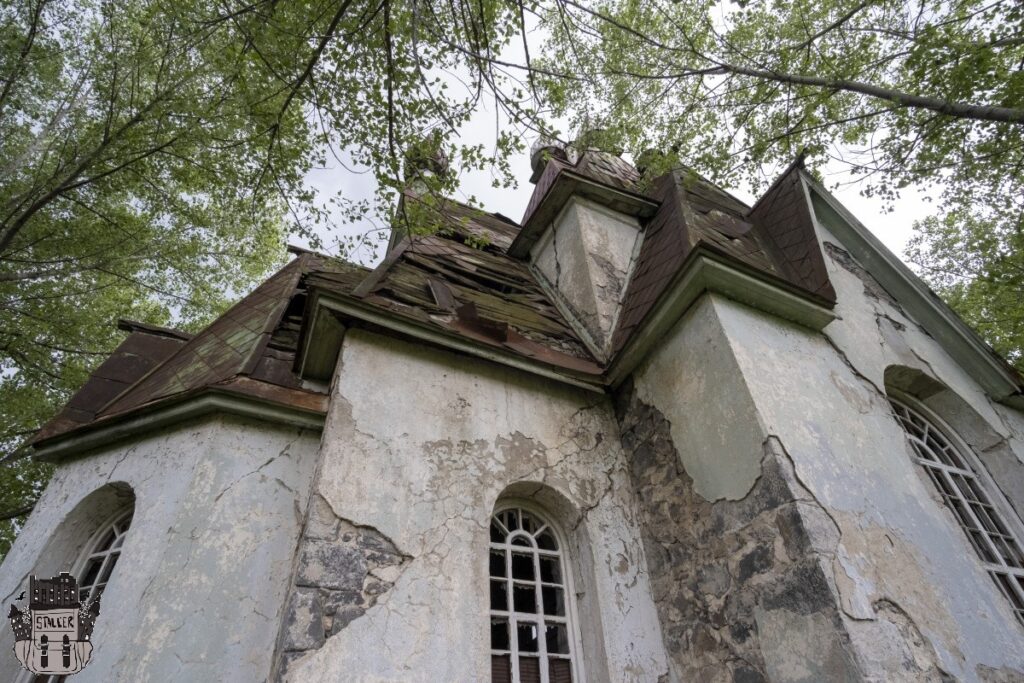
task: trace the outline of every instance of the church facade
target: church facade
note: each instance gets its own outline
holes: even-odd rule
[[[57,463],[55,474],[2,566],[0,593],[9,604],[38,577],[72,571],[87,598],[104,597],[92,634],[93,658],[75,681],[465,681],[570,682],[1022,681],[1024,673],[1024,382],[796,161],[751,208],[685,168],[655,176],[605,152],[551,147],[534,154],[534,195],[521,222],[408,191],[402,200],[413,216],[429,211],[444,224],[436,235],[395,234],[383,264],[372,270],[300,250],[288,265],[197,335],[122,321],[126,340],[36,438],[33,456]],[[13,654],[0,657],[0,679],[29,682]],[[11,652],[15,634],[6,629],[0,651]]]

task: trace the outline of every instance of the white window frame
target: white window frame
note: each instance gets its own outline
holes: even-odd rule
[[[513,593],[509,591],[507,598],[508,611],[493,611],[490,606],[490,554],[493,549],[505,552],[506,562],[506,578],[511,584],[511,552],[529,551],[533,553],[537,600],[541,600],[539,559],[541,555],[558,557],[562,574],[565,609],[565,616],[550,620],[556,623],[565,621],[569,643],[569,655],[565,658],[570,661],[573,683],[581,683],[587,680],[581,656],[582,648],[577,602],[581,595],[575,591],[575,566],[571,560],[566,536],[547,511],[531,502],[517,499],[503,499],[495,507],[488,521],[487,582],[488,646],[489,656],[506,654],[510,656],[512,683],[519,683],[519,657],[516,625],[519,619],[539,623],[538,652],[524,655],[535,655],[545,663],[541,666],[541,683],[548,683],[547,650],[546,638],[541,625],[549,620],[543,613],[542,605],[537,605],[537,613],[521,613],[514,611]],[[503,544],[495,543],[490,540],[490,524],[494,517],[510,509],[518,509],[531,514],[544,525],[535,535],[546,529],[550,530],[558,546],[558,551],[541,550],[537,548],[511,544],[511,533]],[[509,628],[509,650],[493,650],[490,646],[490,617],[508,618]]]
[[[891,392],[889,398],[894,414],[914,452],[916,462],[925,470],[942,500],[944,508],[954,517],[980,561],[1010,606],[1020,624],[1024,625],[1024,545],[1024,525],[973,450],[943,419],[918,401],[901,393]],[[936,444],[949,448],[964,467],[948,464],[937,455],[933,458],[922,456],[919,448],[934,453],[936,448],[904,427],[904,418],[897,413],[897,406],[926,425],[925,437],[931,435]],[[1021,557],[1016,566],[1006,560],[997,540],[1000,536],[1007,539]],[[983,495],[976,501],[969,498],[956,477],[975,482]],[[986,513],[992,521],[1003,529],[1002,533],[991,530],[979,517],[972,503],[990,511]],[[947,499],[949,495],[943,489],[953,492],[967,520],[965,521]],[[983,551],[997,561],[990,561],[983,555]],[[935,480],[942,479],[943,487]]]
[[[130,530],[130,526],[115,537],[110,547],[105,550],[96,550],[99,545],[110,531],[127,519],[133,518],[135,510],[133,506],[126,510],[120,510],[115,514],[109,517],[91,536],[76,560],[72,566],[72,575],[78,579],[91,560],[98,557],[103,557],[103,563],[97,575],[97,579],[102,576],[105,563],[110,561],[110,556],[116,553],[118,558],[115,562],[119,562],[124,544],[124,540],[115,549],[114,546],[119,538],[124,539]],[[32,673],[23,669],[16,683],[60,683],[68,678],[67,675],[59,674],[50,675],[37,681],[37,677],[42,675]],[[93,598],[96,594],[96,582],[90,588],[87,599]],[[113,568],[107,582],[113,578]],[[79,602],[84,604],[85,600],[79,596]],[[82,590],[79,585],[79,595]]]

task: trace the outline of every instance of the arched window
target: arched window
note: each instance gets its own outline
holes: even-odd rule
[[[108,583],[115,565],[119,559],[124,540],[131,522],[133,511],[129,510],[118,514],[102,526],[94,535],[86,545],[83,552],[74,564],[73,574],[78,578],[79,599],[82,604],[99,598]],[[69,677],[52,675],[29,675],[22,679],[36,683],[64,683]]]
[[[555,529],[537,513],[519,506],[508,506],[497,511],[491,519],[489,559],[492,683],[568,683],[579,676],[574,651],[575,639],[571,583],[563,553],[563,546]]]
[[[78,563],[79,593],[81,602],[92,600],[101,595],[121,554],[121,548],[132,519],[132,512],[129,511],[116,517],[97,533],[91,545]]]
[[[944,430],[939,427],[935,418],[926,417],[922,410],[917,410],[898,400],[890,399],[891,405],[917,456],[917,460],[923,467],[962,527],[989,573],[1011,604],[1019,620],[1024,624],[1024,553],[1019,539],[1001,506],[995,504],[979,474],[980,466],[975,462],[968,446],[960,441],[951,430]]]

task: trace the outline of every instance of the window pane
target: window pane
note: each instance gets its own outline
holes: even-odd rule
[[[500,619],[492,618],[491,623],[491,646],[492,650],[506,650],[510,649],[509,627],[508,621],[504,619]]]
[[[546,627],[546,638],[547,652],[555,654],[569,654],[569,649],[567,629],[564,624],[559,623],[555,624],[548,624]]]
[[[492,520],[490,527],[490,540],[495,543],[503,543],[505,539],[505,533],[496,520]]]
[[[1010,601],[1016,610],[1024,610],[1024,601],[1014,588],[1014,581],[1013,577],[1000,573],[993,572],[993,576],[1000,585],[1002,591]]]
[[[99,580],[100,583],[105,583],[107,582],[118,559],[119,554],[110,554],[105,564]]]
[[[491,581],[490,588],[490,610],[508,611],[507,583],[504,581]]]
[[[95,548],[94,552],[101,552],[106,550],[110,548],[112,544],[114,539],[116,538],[116,534],[114,530],[110,529],[101,542]]]
[[[564,616],[565,614],[563,589],[545,586],[542,587],[543,607],[545,615],[558,616]]]
[[[535,579],[534,566],[534,559],[533,554],[512,553],[512,578],[531,581]]]
[[[81,582],[80,586],[84,588],[91,586],[95,583],[102,567],[102,562],[103,558],[89,560],[84,577]]]
[[[547,529],[536,537],[537,544],[541,549],[554,551],[558,549],[557,543],[552,533]]]
[[[511,660],[510,655],[492,655],[491,661],[492,663],[492,670],[491,679],[492,683],[512,683]]]
[[[562,584],[559,558],[555,557],[541,556],[539,559],[541,580],[545,582]]]
[[[531,516],[529,512],[523,511],[521,514],[521,528],[525,531],[532,535],[536,533],[540,528],[541,525],[537,523],[535,519]]]
[[[519,661],[520,671],[520,683],[540,683],[540,662],[539,658],[533,657],[520,657]]]
[[[489,564],[490,570],[490,576],[499,577],[506,577],[506,568],[505,553],[502,551],[491,551]]]
[[[504,519],[506,528],[511,532],[519,529],[519,519],[517,510],[509,510],[504,513]]]
[[[517,641],[519,652],[538,652],[538,629],[536,623],[526,622],[517,622]]]
[[[569,660],[563,659],[551,658],[549,661],[549,683],[572,683],[571,665]]]
[[[527,537],[521,535],[513,537],[510,544],[515,545],[529,547],[533,545]]]
[[[514,607],[516,612],[531,613],[536,613],[537,609],[536,604],[536,593],[533,585],[514,584],[513,589],[513,599]]]

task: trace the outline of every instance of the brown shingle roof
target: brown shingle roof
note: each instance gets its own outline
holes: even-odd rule
[[[100,408],[112,400],[151,370],[176,352],[188,340],[188,335],[179,336],[158,333],[148,326],[141,326],[132,332],[100,366],[93,371],[86,382],[73,396],[57,416],[51,419],[34,437],[34,441],[40,441],[55,435],[87,424],[95,419]]]
[[[677,169],[657,179],[651,195],[660,202],[660,209],[647,223],[638,261],[627,288],[618,324],[613,336],[613,353],[620,351],[639,328],[694,249],[702,245],[770,276],[781,279],[828,302],[835,303],[835,294],[828,279],[799,176],[799,161],[793,164],[752,209],[692,171]]]
[[[44,426],[34,440],[38,443],[91,423],[123,415],[159,402],[214,387],[313,410],[324,403],[315,393],[302,388],[300,380],[292,370],[305,298],[304,277],[313,270],[346,274],[353,286],[367,274],[367,269],[306,252],[295,259],[190,339],[159,336],[153,329],[134,331],[106,362],[100,366],[59,415]]]
[[[340,296],[352,296],[404,318],[440,329],[448,333],[516,353],[569,371],[598,376],[601,370],[585,346],[532,275],[526,263],[510,257],[499,250],[478,249],[446,237],[428,236],[407,239],[357,292],[339,287],[332,277],[313,274],[308,281],[310,285]]]
[[[132,333],[59,414],[35,438],[39,442],[168,400],[214,387],[311,410],[324,410],[326,396],[303,388],[295,364],[308,295],[315,290],[493,348],[544,363],[559,372],[599,383],[605,371],[538,281],[526,262],[507,253],[521,229],[513,221],[449,199],[432,205],[444,228],[436,235],[404,238],[375,271],[305,251],[193,338],[175,331],[127,323]],[[620,159],[587,152],[575,166],[551,159],[530,201],[533,209],[561,171],[569,168],[613,190],[628,191],[647,207],[643,242],[613,338],[613,353],[618,353],[639,329],[696,247],[703,246],[769,276],[783,280],[827,302],[834,301],[796,163],[752,209],[696,174],[680,168],[654,180],[653,189],[642,195],[636,171]]]

